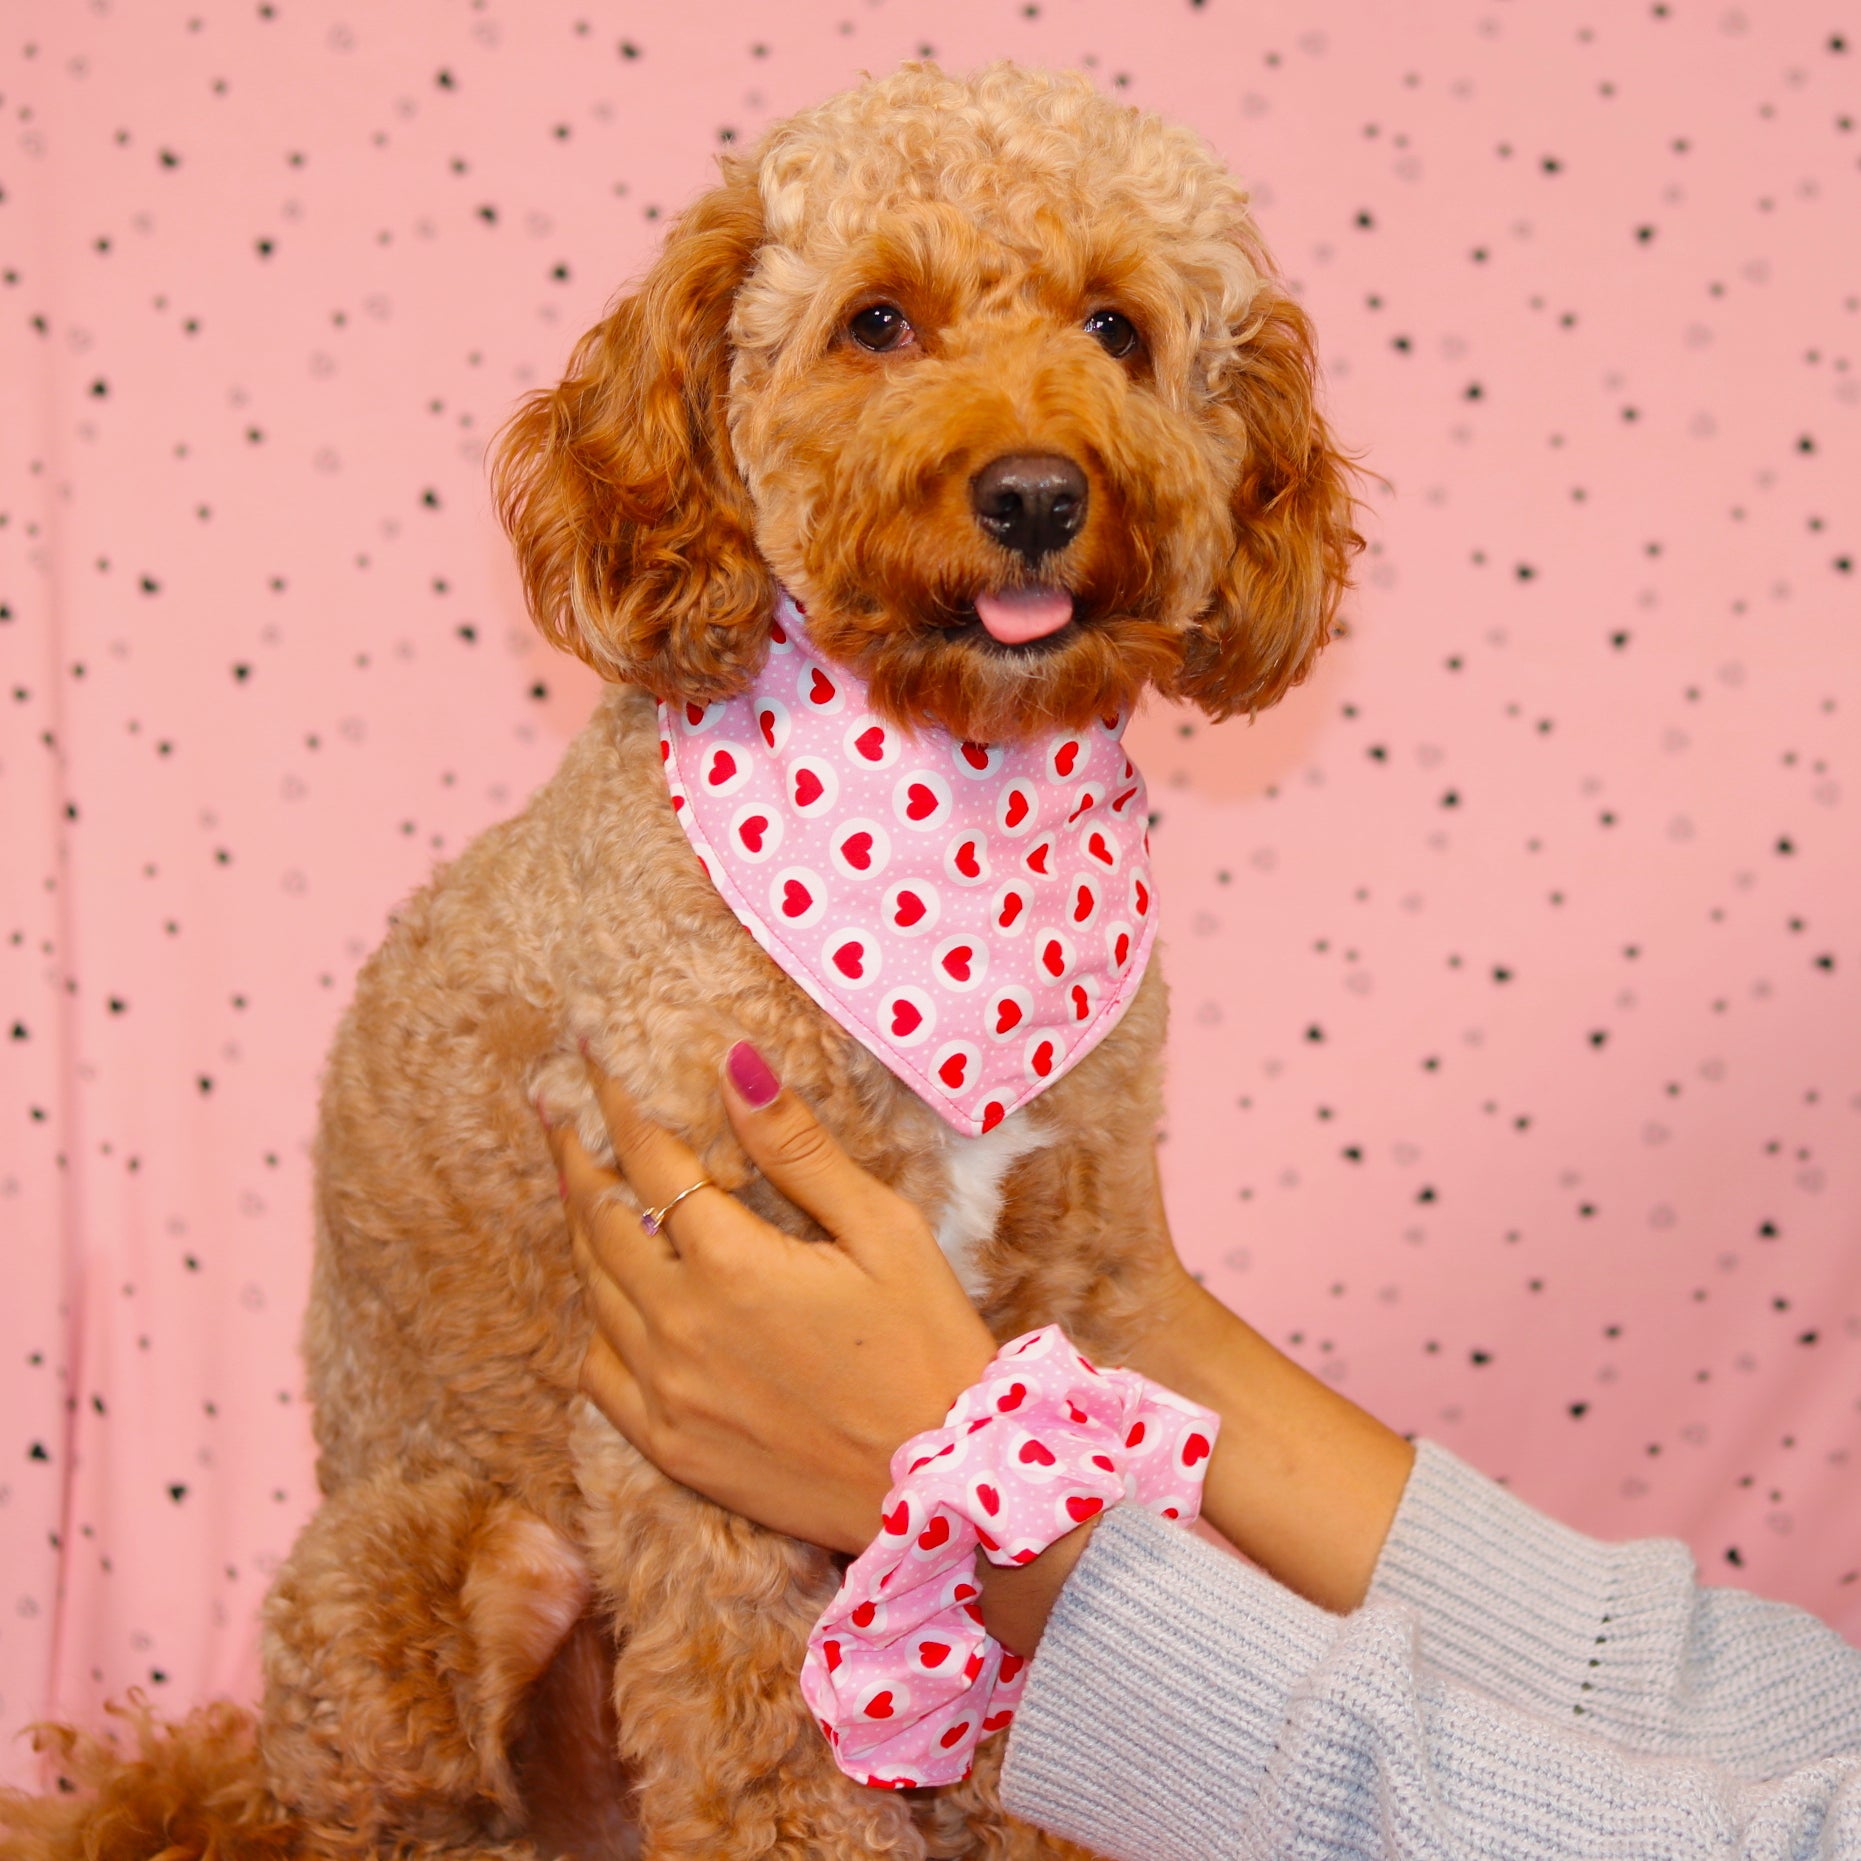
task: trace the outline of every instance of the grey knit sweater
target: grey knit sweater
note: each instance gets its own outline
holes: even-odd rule
[[[1424,1442],[1365,1606],[1341,1619],[1303,1602],[1239,1561],[1129,1506],[1104,1519],[1054,1607],[1006,1753],[1004,1796],[1015,1813],[1121,1861],[1211,1861],[1215,1857],[1607,1858],[1611,1861],[1807,1857],[1861,1861],[1861,1652],[1805,1614],[1734,1591],[1701,1588],[1685,1547],[1665,1540],[1606,1545],[1548,1520],[1435,1445]]]

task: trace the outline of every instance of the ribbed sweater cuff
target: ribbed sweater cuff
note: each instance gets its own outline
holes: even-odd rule
[[[1554,1721],[1581,1722],[1644,1735],[1657,1731],[1667,1708],[1669,1678],[1680,1661],[1688,1617],[1675,1603],[1691,1596],[1695,1571],[1684,1545],[1659,1539],[1616,1545],[1590,1538],[1539,1513],[1432,1442],[1421,1441],[1413,1473],[1378,1564],[1368,1600],[1405,1603],[1421,1622],[1421,1657],[1434,1669]]]
[[[1203,1861],[1232,1835],[1237,1809],[1268,1766],[1296,1684],[1318,1664],[1339,1630],[1336,1619],[1280,1588],[1241,1561],[1130,1504],[1104,1517],[1056,1603],[1030,1671],[1029,1686],[1007,1743],[1003,1797],[1011,1812],[1114,1856],[1143,1856],[1146,1861]]]

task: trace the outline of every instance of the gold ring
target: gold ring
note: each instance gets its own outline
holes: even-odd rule
[[[641,1229],[649,1237],[659,1235],[671,1212],[685,1199],[703,1188],[717,1186],[709,1177],[702,1177],[663,1205],[645,1210],[639,1217]]]

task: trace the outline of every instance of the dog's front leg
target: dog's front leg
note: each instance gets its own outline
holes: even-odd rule
[[[642,1861],[865,1861],[880,1857],[920,1861],[926,1850],[901,1797],[855,1784],[839,1771],[799,1692],[798,1679],[807,1634],[840,1580],[830,1555],[732,1515],[657,1473],[589,1406],[576,1419],[571,1448],[584,1497],[584,1537],[598,1592],[613,1612],[621,1647],[613,1681],[620,1760],[635,1782]]]

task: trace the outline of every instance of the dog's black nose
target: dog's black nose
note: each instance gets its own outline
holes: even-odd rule
[[[1084,472],[1070,460],[1056,455],[1009,455],[997,459],[980,470],[971,481],[971,501],[978,523],[990,536],[1031,563],[1042,556],[1065,548],[1079,531],[1086,509],[1088,490]]]

